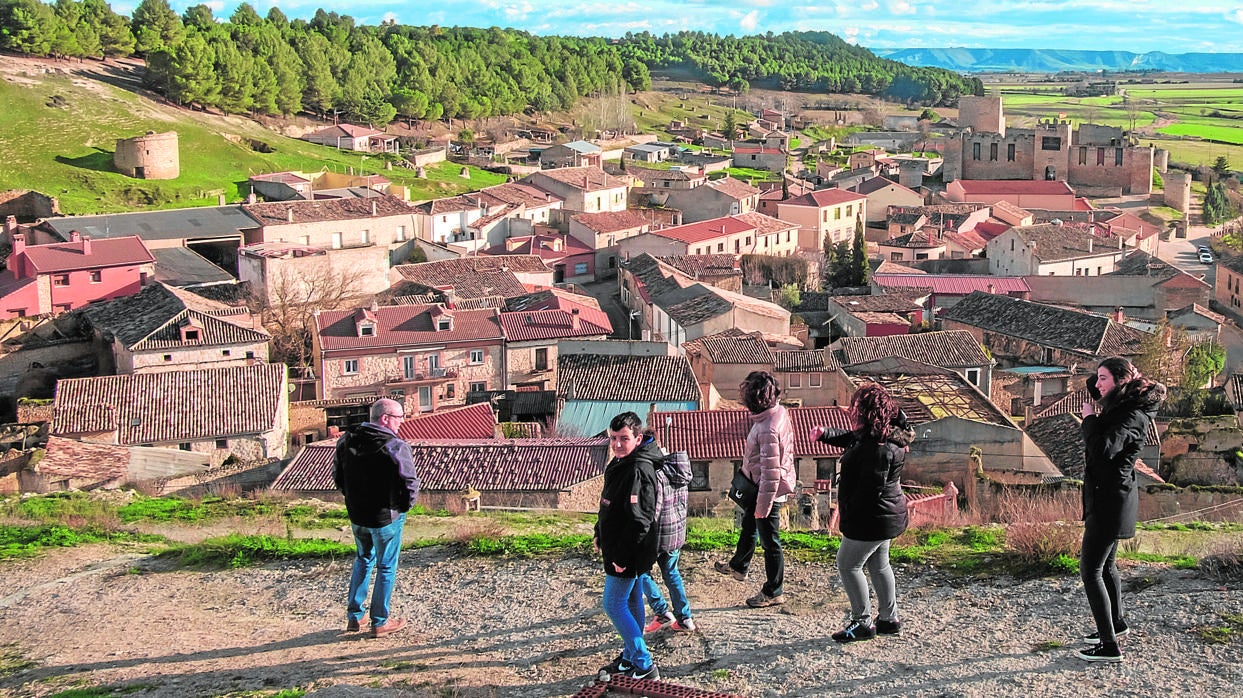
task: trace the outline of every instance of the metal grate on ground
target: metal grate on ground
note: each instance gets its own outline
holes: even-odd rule
[[[632,678],[614,674],[610,681],[604,682],[597,680],[593,685],[587,686],[574,694],[573,698],[602,698],[608,696],[643,696],[647,698],[742,698],[736,695],[710,691],[672,684],[666,682]]]

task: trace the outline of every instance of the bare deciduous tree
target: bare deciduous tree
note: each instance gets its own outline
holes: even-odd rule
[[[313,359],[311,338],[314,331],[314,312],[338,309],[362,302],[370,302],[361,293],[364,271],[357,268],[340,268],[341,265],[333,265],[323,256],[312,262],[303,259],[294,264],[279,264],[271,266],[266,288],[255,287],[252,291],[251,308],[260,315],[265,327],[272,337],[272,360],[298,367],[311,367]]]

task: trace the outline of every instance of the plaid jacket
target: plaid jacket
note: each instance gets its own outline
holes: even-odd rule
[[[686,543],[688,488],[691,478],[691,470],[689,460],[685,452],[675,452],[665,456],[662,467],[657,469],[657,481],[659,489],[658,525],[659,535],[658,551],[663,552],[673,552],[680,549]]]

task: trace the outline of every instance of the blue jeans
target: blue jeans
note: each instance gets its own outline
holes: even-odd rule
[[[660,616],[670,612],[670,602],[672,603],[674,616],[680,621],[691,617],[691,610],[679,568],[680,549],[672,552],[660,552],[657,561],[664,581],[669,590],[669,602],[665,600],[659,588],[650,574],[641,575],[642,592],[647,598],[654,614]]]
[[[347,614],[349,620],[361,621],[372,567],[376,568],[376,577],[369,610],[372,627],[385,624],[389,617],[390,609],[389,604],[394,585],[401,546],[402,530],[407,516],[403,513],[387,526],[374,528],[352,525],[356,546],[356,555],[350,580]]]
[[[779,533],[781,502],[774,502],[768,516],[761,519],[755,519],[755,504],[744,510],[739,539],[735,553],[729,564],[732,568],[745,574],[749,569],[758,539],[763,548],[767,580],[760,590],[770,598],[783,594],[784,570],[784,558]]]
[[[641,670],[645,670],[651,667],[653,660],[643,638],[644,611],[641,579],[643,575],[633,578],[606,575],[602,601],[603,609],[622,638],[624,644],[622,659]]]

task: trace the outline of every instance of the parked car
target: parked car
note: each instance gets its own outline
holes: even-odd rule
[[[1199,262],[1206,264],[1211,264],[1214,260],[1212,255],[1210,251],[1204,250],[1199,251]]]
[[[1197,252],[1200,253],[1211,252],[1211,250],[1208,246],[1204,245],[1197,245]]]

